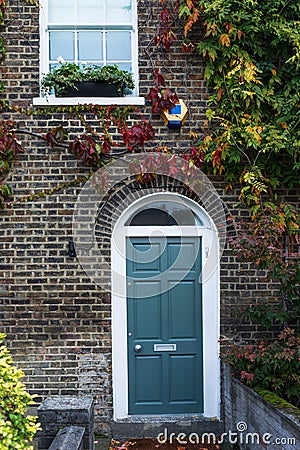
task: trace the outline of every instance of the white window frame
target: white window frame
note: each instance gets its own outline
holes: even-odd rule
[[[113,392],[113,415],[115,421],[130,417],[128,410],[128,365],[127,342],[127,302],[126,269],[126,237],[162,236],[191,237],[198,237],[202,239],[202,276],[203,280],[202,284],[203,370],[204,410],[203,417],[220,419],[220,362],[219,358],[220,320],[219,314],[220,306],[219,242],[217,228],[205,210],[194,201],[179,194],[171,193],[155,193],[143,197],[133,202],[121,215],[115,225],[112,236],[111,244],[112,294],[112,360]],[[182,197],[182,199],[203,222],[203,226],[126,226],[127,221],[137,213],[141,207],[155,201],[178,201],[178,197]]]
[[[145,102],[144,98],[138,97],[139,93],[138,50],[138,29],[137,6],[137,0],[132,0],[132,40],[131,44],[132,60],[132,68],[135,84],[135,89],[132,95],[127,97],[103,98],[99,102],[99,97],[95,98],[89,97],[88,99],[84,98],[57,98],[53,95],[48,96],[48,98],[39,97],[33,99],[33,105],[39,106],[66,105],[92,103],[101,104],[136,105],[143,105]],[[48,16],[48,0],[40,0],[40,78],[41,80],[43,75],[49,72],[49,40],[48,35],[49,29],[49,25],[47,20]],[[99,23],[100,24],[86,25],[84,30],[93,30],[101,28],[108,31],[112,29],[121,31],[128,28],[128,24],[112,24],[106,25]],[[72,23],[65,25],[76,28],[76,24]]]

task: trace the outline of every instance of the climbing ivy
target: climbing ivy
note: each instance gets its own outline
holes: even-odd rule
[[[206,112],[207,119],[202,125],[202,131],[194,147],[195,158],[199,155],[203,168],[212,173],[224,175],[229,187],[240,185],[240,200],[249,208],[252,220],[235,222],[236,235],[230,242],[240,260],[250,262],[256,269],[266,271],[266,280],[277,282],[278,290],[276,297],[262,300],[258,306],[250,307],[243,311],[243,317],[261,325],[265,331],[275,326],[284,328],[272,343],[261,343],[246,347],[243,341],[241,346],[224,344],[222,358],[231,364],[234,374],[250,386],[270,389],[299,406],[299,314],[300,310],[299,281],[299,215],[296,209],[281,200],[278,188],[299,186],[300,152],[300,5],[298,0],[180,0],[179,16],[184,19],[183,32],[184,37],[183,48],[187,52],[192,51],[205,60],[205,79],[210,89],[209,108]]]
[[[153,39],[155,45],[169,51],[176,38],[172,28],[178,17],[184,20],[182,50],[187,53],[193,52],[205,59],[205,77],[211,89],[207,119],[199,128],[198,141],[192,143],[185,156],[191,163],[209,172],[224,174],[229,188],[241,183],[240,199],[247,203],[254,217],[262,206],[262,199],[267,196],[276,202],[277,188],[282,185],[291,186],[299,183],[299,154],[300,132],[299,104],[300,90],[300,39],[298,29],[300,13],[300,6],[298,0],[269,0],[262,2],[255,0],[238,1],[234,0],[177,0],[170,1],[160,0],[161,7],[160,24]],[[144,143],[154,137],[154,130],[141,112],[135,109],[140,118],[139,122],[130,128],[126,123],[129,109],[98,108],[89,104],[88,108],[98,119],[103,133],[97,134],[85,120],[81,108],[68,108],[68,112],[79,117],[88,132],[67,143],[71,151],[89,165],[95,166],[103,164],[113,147],[120,145],[112,139],[109,126],[115,124],[128,151],[143,149]],[[17,125],[6,135],[7,126],[3,124],[0,139],[0,167],[2,178],[0,188],[3,201],[10,191],[3,179],[21,148],[17,149]],[[158,70],[154,68],[154,88],[150,89],[149,97],[153,106],[153,113],[158,114],[164,106],[176,102],[176,94],[165,86],[165,82]],[[67,133],[50,130],[43,134],[51,146],[60,145],[66,146],[65,137],[60,140]],[[0,21],[4,21],[5,1],[0,0]],[[2,60],[5,53],[3,41],[0,41]],[[54,110],[65,112],[62,106]],[[119,110],[120,119],[116,118]],[[38,2],[26,0],[34,4]]]
[[[267,194],[274,198],[277,188],[282,185],[289,186],[299,184],[300,155],[300,35],[299,31],[300,5],[298,0],[266,0],[262,2],[258,0],[182,0],[180,6],[178,15],[185,20],[183,32],[186,46],[192,46],[199,55],[205,59],[205,78],[212,92],[209,98],[210,109],[206,111],[207,119],[203,125],[203,134],[197,143],[198,153],[204,153],[204,167],[208,170],[224,175],[230,187],[241,182],[241,198],[251,206],[251,210],[254,215],[261,206],[261,196]]]
[[[255,389],[259,392],[267,390],[274,392],[282,398],[280,403],[284,403],[282,399],[292,403],[293,406],[299,408],[300,404],[300,335],[297,335],[294,330],[287,327],[279,333],[278,339],[272,342],[261,341],[254,345],[243,346],[229,345],[221,343],[221,352],[224,361],[231,364],[233,375],[240,379],[244,383]]]

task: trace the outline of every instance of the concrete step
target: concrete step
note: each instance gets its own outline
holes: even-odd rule
[[[189,415],[177,416],[150,416],[131,416],[128,418],[111,422],[111,429],[113,437],[117,439],[138,438],[146,437],[155,438],[160,434],[162,439],[165,435],[169,439],[171,433],[176,433],[172,435],[177,437],[180,433],[184,433],[188,437],[191,433],[195,433],[199,436],[205,433],[214,433],[218,438],[224,431],[224,423],[220,421],[207,419],[202,416]]]
[[[85,431],[85,427],[69,426],[59,431],[53,441],[48,450],[83,450],[83,438]]]

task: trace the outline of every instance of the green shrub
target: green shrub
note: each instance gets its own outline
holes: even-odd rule
[[[13,361],[7,348],[3,343],[5,335],[0,334],[0,425],[0,450],[31,450],[34,448],[30,444],[39,426],[36,422],[36,418],[26,414],[29,406],[33,404],[33,397],[26,391],[25,386],[21,379],[25,375],[22,371],[13,366]]]

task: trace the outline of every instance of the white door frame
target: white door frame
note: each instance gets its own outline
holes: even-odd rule
[[[126,280],[126,238],[130,236],[135,237],[146,236],[159,237],[163,236],[172,237],[177,236],[202,237],[202,290],[203,336],[203,378],[204,410],[203,417],[220,419],[220,374],[219,351],[219,311],[220,307],[219,292],[219,246],[217,229],[205,210],[194,201],[176,193],[160,192],[144,196],[131,204],[121,215],[116,223],[112,234],[111,255],[112,285],[112,348],[113,404],[114,420],[122,419],[128,417],[128,366],[127,343],[127,303]],[[203,226],[144,226],[138,227],[125,225],[128,220],[139,210],[144,206],[155,201],[170,201],[177,202],[183,202],[202,220]]]

